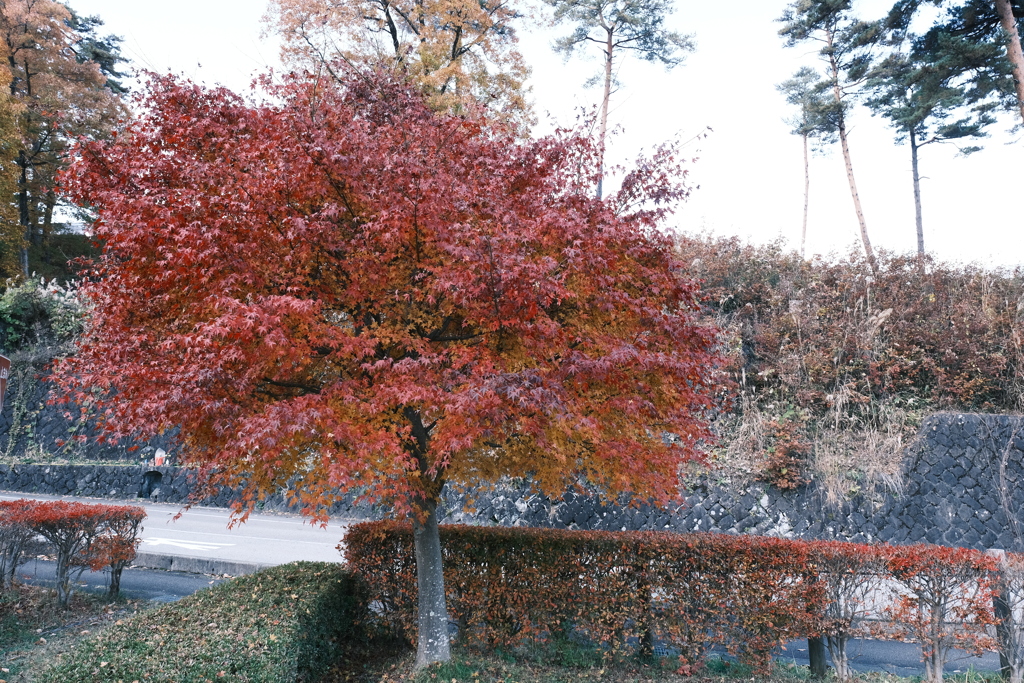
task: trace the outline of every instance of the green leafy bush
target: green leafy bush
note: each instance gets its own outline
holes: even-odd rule
[[[241,683],[315,681],[343,654],[345,645],[359,636],[358,626],[364,605],[356,582],[348,571],[336,564],[300,562],[260,571],[207,589],[160,609],[141,614],[86,641],[69,654],[63,656],[37,679],[42,683],[63,683],[143,680],[150,682],[212,681]]]
[[[53,280],[31,278],[16,284],[10,284],[0,297],[0,347],[9,352],[36,344],[61,345],[71,342],[83,331],[84,307],[72,285],[62,285]]]

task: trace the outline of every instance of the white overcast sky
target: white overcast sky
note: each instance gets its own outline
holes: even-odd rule
[[[700,2],[677,0],[671,27],[695,36],[698,49],[673,71],[627,58],[618,73],[623,86],[614,96],[610,120],[623,129],[610,148],[611,161],[623,161],[673,135],[688,140],[710,127],[709,137],[688,144],[687,153],[698,158],[691,168],[692,183],[701,187],[670,223],[681,231],[703,231],[761,242],[781,237],[798,247],[803,201],[802,151],[799,138],[790,134],[783,119],[791,113],[774,87],[804,64],[815,65],[814,47],[784,49],[776,21],[788,0],[738,0],[734,2]],[[275,40],[261,38],[265,0],[178,0],[168,3],[121,0],[68,0],[79,13],[100,15],[108,31],[124,37],[123,52],[136,67],[182,74],[197,81],[244,90],[255,74],[279,64]],[[1024,266],[1024,228],[1021,217],[1024,189],[1024,141],[1008,132],[1013,120],[1008,114],[992,128],[983,152],[959,159],[953,146],[932,145],[921,150],[921,164],[926,248],[940,259],[1009,267]],[[902,253],[916,249],[909,149],[896,143],[885,123],[860,108],[850,117],[853,163],[870,235],[876,246]],[[549,46],[560,30],[535,27],[521,32],[523,54],[532,68],[532,96],[542,132],[554,122],[572,124],[580,107],[592,107],[600,97],[599,88],[582,88],[600,64],[576,57],[566,64]],[[844,252],[859,245],[858,231],[838,146],[812,159],[808,252],[815,253]],[[879,18],[891,4],[891,0],[861,0],[853,5],[862,18]]]

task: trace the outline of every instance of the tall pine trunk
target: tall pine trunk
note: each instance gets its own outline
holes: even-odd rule
[[[596,196],[600,200],[603,195],[604,162],[606,143],[607,125],[613,69],[613,32],[606,29],[607,35],[605,50],[605,64],[604,85],[599,132],[599,171]]]
[[[995,0],[995,7],[1000,19],[1000,23],[1007,36],[1006,50],[1008,58],[1011,64],[1017,99],[1022,119],[1024,122],[1024,52],[1022,48],[1021,41],[1011,7],[1010,0]]]
[[[919,147],[915,130],[911,129],[909,132],[909,138],[912,157],[912,169],[917,241],[917,248],[918,258],[923,261],[925,254],[923,232],[923,223],[918,156]]]
[[[450,661],[450,647],[441,550],[437,518],[436,501],[430,500],[424,504],[425,518],[421,521],[417,516],[413,518],[414,547],[417,567],[418,599],[418,639],[415,667],[421,668],[436,662]]]
[[[803,216],[801,238],[800,249],[801,259],[805,258],[805,250],[808,220],[809,202],[809,134],[805,132],[803,136],[804,173],[805,172]]]
[[[826,34],[827,43],[830,51],[829,58],[833,88],[834,99],[838,110],[838,118],[837,127],[844,159],[845,167],[852,198],[859,225],[862,242],[869,265],[873,273],[877,272],[877,261],[868,234],[853,170],[845,123],[845,116],[842,109],[842,94],[839,84],[840,72],[834,56],[832,53],[834,35],[830,29]]]

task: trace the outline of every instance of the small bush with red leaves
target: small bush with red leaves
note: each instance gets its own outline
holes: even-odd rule
[[[17,569],[27,558],[25,551],[37,535],[25,522],[32,501],[14,500],[12,501],[0,501],[0,590],[5,590],[11,588]]]
[[[950,649],[954,647],[979,653],[997,646],[988,629],[997,623],[992,610],[999,563],[995,558],[974,550],[929,545],[891,546],[887,553],[888,573],[897,582],[897,595],[886,610],[900,637],[912,639],[921,645],[926,679],[938,683],[942,682],[943,668]]]
[[[709,646],[719,644],[763,670],[770,666],[770,650],[777,644],[814,630],[824,593],[809,572],[808,544],[796,541],[749,536],[639,532],[611,532],[457,526],[440,527],[450,619],[458,623],[460,636],[467,644],[491,647],[512,647],[533,640],[567,637],[586,639],[613,657],[639,643],[642,652],[657,641],[679,650],[684,667],[696,666]],[[416,572],[410,525],[386,521],[353,525],[345,539],[348,564],[369,586],[370,598],[381,625],[415,643],[416,625]]]
[[[143,508],[136,506],[121,506],[60,501],[17,500],[0,502],[0,562],[7,582],[12,581],[17,566],[23,561],[23,551],[29,541],[37,536],[45,538],[55,556],[58,601],[66,606],[72,590],[72,575],[87,568],[99,570],[110,566],[111,573],[110,595],[115,596],[118,590],[121,571],[134,559],[139,541],[137,537],[146,514]]]

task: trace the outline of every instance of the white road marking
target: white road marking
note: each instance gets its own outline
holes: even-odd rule
[[[232,546],[236,544],[230,543],[191,542],[163,538],[155,538],[151,537],[142,539],[142,543],[154,546],[172,546],[190,550],[213,551],[223,547]]]
[[[180,534],[206,535],[220,538],[227,537],[232,537],[241,540],[248,540],[267,541],[292,544],[295,543],[310,544],[320,546],[326,544],[335,544],[334,540],[313,541],[285,538],[252,536],[241,533],[233,535],[223,533],[194,531],[182,529],[166,529],[173,533]]]

